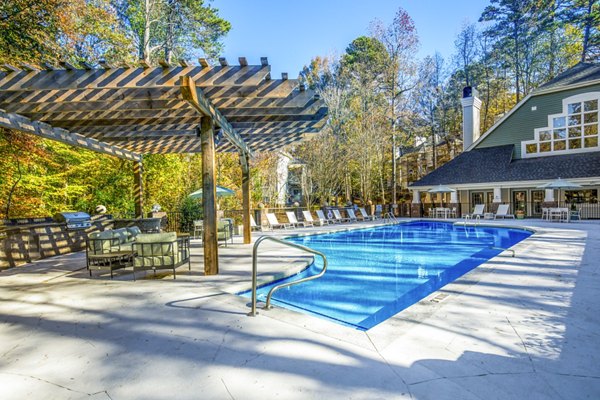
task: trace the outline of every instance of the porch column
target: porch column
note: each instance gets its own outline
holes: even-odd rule
[[[450,203],[455,204],[459,203],[458,202],[458,192],[456,191],[452,192],[451,193],[451,198]]]
[[[142,160],[138,161],[134,161],[133,172],[134,170],[134,194],[135,210],[135,214],[137,218],[143,218],[143,165]]]
[[[242,170],[242,189],[243,211],[243,236],[244,244],[250,244],[251,242],[250,208],[250,175],[248,155],[243,153],[240,154],[240,159]]]
[[[495,187],[493,189],[493,202],[496,203],[501,203],[502,201],[501,188]]]
[[[420,191],[418,190],[413,190],[413,198],[411,206],[411,217],[416,218],[420,218],[422,215],[421,200]]]
[[[421,203],[420,195],[420,191],[418,190],[413,190],[413,198],[412,202],[413,204],[417,204]]]
[[[201,117],[200,133],[202,154],[202,173],[203,195],[202,201],[203,205],[203,223],[204,267],[205,275],[214,275],[218,274],[218,256],[216,194],[215,155],[214,130],[212,117]]]

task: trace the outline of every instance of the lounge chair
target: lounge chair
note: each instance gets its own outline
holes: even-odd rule
[[[260,226],[257,225],[255,220],[253,216],[250,216],[250,222],[251,230],[258,230],[262,231],[262,225]]]
[[[310,223],[311,226],[317,225],[321,226],[325,224],[326,222],[323,220],[319,218],[318,220],[314,220],[311,213],[307,210],[304,210],[302,211],[305,222]]]
[[[350,218],[343,218],[341,215],[339,210],[335,209],[332,210],[334,217],[333,219],[339,222],[350,222]]]
[[[483,218],[485,214],[484,211],[485,204],[476,204],[472,213],[464,215],[463,217],[467,217],[474,218],[478,216],[481,218]]]
[[[358,209],[363,220],[372,220],[372,221],[376,220],[377,217],[374,215],[368,215],[364,207],[359,207]]]
[[[327,218],[326,218],[322,210],[316,210],[317,215],[321,225],[334,223],[335,222],[331,220]]]
[[[290,227],[290,223],[279,223],[275,214],[273,213],[268,213],[266,214],[269,225],[271,229],[278,228],[282,228],[286,229]]]
[[[498,217],[507,218],[513,218],[514,220],[515,216],[512,214],[508,214],[509,209],[509,205],[507,204],[501,204],[500,206],[499,204],[497,211],[494,215],[494,219],[497,219]]]
[[[303,221],[298,221],[297,217],[293,211],[286,211],[286,215],[288,219],[289,223],[295,227],[299,227],[297,226],[301,225],[304,227],[308,226],[309,223],[312,227],[312,223],[310,223]]]
[[[349,221],[352,222],[358,222],[358,220],[355,214],[353,209],[348,209],[346,210],[348,217]]]

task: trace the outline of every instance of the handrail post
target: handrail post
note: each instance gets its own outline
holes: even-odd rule
[[[273,293],[278,289],[321,277],[327,271],[327,260],[325,255],[320,252],[301,245],[289,242],[270,236],[261,236],[255,243],[253,247],[252,262],[252,286],[251,311],[246,315],[251,316],[255,316],[258,314],[256,310],[257,298],[257,258],[258,254],[257,250],[260,243],[263,241],[268,239],[287,246],[299,249],[312,254],[318,255],[322,258],[324,263],[323,268],[319,273],[299,280],[278,285],[272,288],[267,295],[267,301],[264,309],[268,309],[270,305],[270,300]]]
[[[251,312],[246,315],[251,316],[256,316],[257,314],[256,310],[257,296],[257,250],[258,246],[263,240],[267,238],[267,236],[261,236],[255,243],[253,247],[252,262],[252,293],[251,308]]]

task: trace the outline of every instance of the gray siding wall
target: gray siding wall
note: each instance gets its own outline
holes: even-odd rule
[[[600,83],[582,88],[568,90],[541,95],[533,96],[476,146],[477,148],[490,147],[509,144],[515,144],[515,152],[514,157],[518,159],[521,158],[521,142],[527,140],[532,140],[534,137],[534,129],[539,128],[546,127],[548,123],[548,115],[562,113],[562,100],[573,95],[589,92],[600,91]],[[538,108],[534,111],[531,110],[534,106]]]

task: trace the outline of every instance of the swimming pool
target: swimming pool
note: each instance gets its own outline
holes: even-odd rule
[[[501,252],[500,248],[508,248],[530,236],[531,232],[521,229],[464,226],[441,222],[416,221],[407,223],[332,233],[287,238],[286,240],[323,252],[327,257],[329,265],[326,274],[320,278],[276,291],[272,299],[273,304],[324,318],[362,330],[367,330],[420,300]],[[314,264],[300,273],[282,280],[260,287],[257,293],[258,300],[265,301],[268,291],[275,285],[318,273],[322,267],[322,260],[316,259]],[[250,291],[240,295],[251,297]]]

